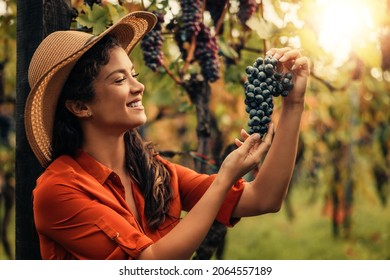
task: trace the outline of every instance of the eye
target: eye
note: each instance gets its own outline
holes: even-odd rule
[[[138,78],[139,74],[140,73],[135,73],[133,74],[132,75],[133,78]]]
[[[113,81],[117,84],[120,84],[126,80],[127,78],[125,76],[115,79],[115,81]]]

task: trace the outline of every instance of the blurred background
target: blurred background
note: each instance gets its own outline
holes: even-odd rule
[[[139,79],[146,87],[144,100],[149,123],[140,129],[143,136],[157,145],[161,154],[170,160],[209,174],[218,172],[218,167],[242,128],[247,129],[248,115],[245,110],[243,85],[246,80],[245,68],[272,47],[296,47],[311,60],[311,75],[306,96],[306,106],[301,128],[299,152],[289,193],[280,212],[242,220],[233,228],[226,229],[216,224],[202,248],[197,253],[198,258],[245,259],[390,259],[390,189],[389,185],[390,109],[390,0],[279,0],[205,0],[105,1],[64,1],[54,2],[64,4],[69,10],[70,28],[98,34],[108,25],[129,11],[148,10],[159,15],[160,20],[153,34],[152,44],[145,41],[130,56],[140,74]],[[17,81],[22,82],[24,77],[17,78],[17,39],[25,31],[16,29],[20,2],[26,1],[0,0],[0,226],[1,232],[0,259],[25,258],[15,247],[22,241],[16,232],[21,232],[24,225],[15,220],[18,211],[23,212],[29,205],[15,207],[18,196],[17,188],[26,188],[18,184],[33,166],[27,167],[25,173],[15,172],[15,165],[26,160],[17,154],[18,136],[23,134],[15,120],[18,116],[15,102],[20,94],[17,90]],[[280,98],[275,98],[273,121],[277,124]],[[53,1],[43,1],[43,5],[55,5]],[[23,7],[23,12],[28,11],[28,5]]]

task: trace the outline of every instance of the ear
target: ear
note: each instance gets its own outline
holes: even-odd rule
[[[81,101],[67,100],[65,103],[66,108],[72,113],[76,116],[81,118],[90,117],[91,115],[91,113],[88,107],[85,103]]]

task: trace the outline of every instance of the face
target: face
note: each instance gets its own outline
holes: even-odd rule
[[[107,65],[102,66],[98,75],[92,85],[95,92],[95,96],[93,100],[87,104],[92,115],[91,119],[95,125],[108,131],[118,132],[122,133],[130,129],[138,127],[146,122],[146,117],[142,103],[142,98],[144,90],[144,85],[137,80],[134,66],[125,51],[121,48],[117,47],[110,50],[110,58]]]

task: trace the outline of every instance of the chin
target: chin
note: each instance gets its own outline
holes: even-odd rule
[[[147,119],[146,115],[145,117],[141,119],[140,117],[139,121],[135,124],[134,123],[134,127],[137,128],[141,126],[146,124],[147,120]]]

